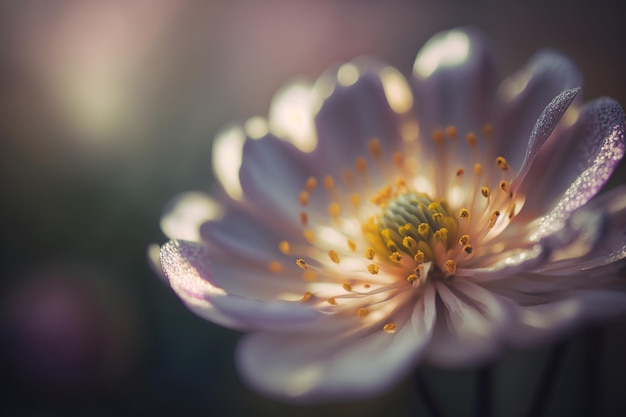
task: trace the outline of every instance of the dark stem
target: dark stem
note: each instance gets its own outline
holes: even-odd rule
[[[544,414],[554,388],[557,376],[561,367],[567,343],[565,340],[556,343],[551,349],[542,373],[538,382],[530,407],[525,415],[529,417],[539,417]]]
[[[415,386],[423,402],[431,417],[443,417],[443,413],[437,404],[427,383],[422,373],[419,370],[415,372],[414,382],[415,380]]]
[[[600,359],[602,358],[602,328],[598,325],[592,325],[585,330],[584,337],[584,351],[585,383],[584,392],[586,393],[584,405],[583,415],[592,415],[598,410],[599,404],[599,397],[602,390],[601,386],[603,379],[601,373],[602,368]]]
[[[476,402],[475,415],[477,417],[490,417],[492,414],[492,391],[493,369],[493,365],[487,365],[477,370]]]

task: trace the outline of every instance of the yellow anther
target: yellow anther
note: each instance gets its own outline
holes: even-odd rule
[[[499,188],[503,191],[508,193],[510,189],[509,184],[506,180],[501,180],[499,184]]]
[[[306,182],[305,189],[309,192],[313,191],[317,186],[318,183],[316,178],[314,177],[309,177]]]
[[[501,156],[498,156],[496,159],[496,164],[499,169],[503,171],[505,171],[509,169],[509,166],[505,158]]]
[[[342,175],[343,177],[344,182],[349,186],[354,184],[354,178],[353,173],[349,170],[345,170]]]
[[[302,302],[308,302],[312,297],[312,293],[308,291],[307,291],[300,300]]]
[[[299,195],[299,202],[301,206],[305,206],[308,204],[309,200],[309,193],[306,191],[301,191]]]
[[[469,210],[462,208],[459,213],[459,217],[465,219],[469,218],[470,214]]]
[[[440,206],[439,203],[435,202],[428,204],[428,209],[431,211],[435,211],[440,210]]]
[[[325,300],[325,301],[330,304],[333,305],[337,305],[337,302],[335,298],[334,297],[330,297]]]
[[[307,225],[308,221],[308,214],[305,212],[300,212],[300,220],[302,225]]]
[[[359,308],[357,311],[357,315],[362,318],[368,315],[368,310],[365,308]]]
[[[377,138],[374,138],[369,141],[368,145],[368,149],[371,155],[375,157],[379,157],[382,153],[382,150],[380,142]]]
[[[328,255],[331,261],[335,263],[335,264],[339,264],[340,263],[340,259],[338,255],[333,249],[329,250]]]
[[[435,239],[444,243],[447,241],[448,235],[448,229],[443,227],[434,233],[434,235]]]
[[[412,226],[410,226],[412,225],[408,223],[404,225],[398,227],[398,233],[402,236],[406,236],[407,232],[410,232]]]
[[[313,243],[315,240],[315,236],[312,230],[310,229],[305,229],[303,232],[303,236],[311,243]]]
[[[484,196],[482,197],[489,198],[490,196],[490,190],[487,186],[483,186],[481,189],[481,194]]]
[[[367,268],[369,273],[374,274],[374,275],[379,273],[379,266],[374,264],[369,264]]]
[[[355,166],[358,172],[362,173],[366,171],[367,167],[367,163],[364,157],[358,157],[355,162]]]
[[[363,284],[364,288],[369,289],[370,288],[370,284],[364,284],[364,286]]]
[[[416,275],[418,279],[423,277],[424,275],[424,267],[422,263],[421,263],[417,265],[414,270],[414,274]]]
[[[396,324],[392,323],[388,323],[383,326],[383,330],[387,333],[392,334],[396,332],[397,326]]]
[[[394,164],[399,167],[401,167],[404,163],[404,159],[405,161],[404,155],[400,152],[396,152],[393,154],[393,158]]]
[[[457,269],[456,263],[454,260],[448,259],[445,264],[445,268],[446,272],[450,275],[454,275],[456,273]]]
[[[496,210],[491,214],[488,226],[490,228],[494,227],[495,224],[500,215],[500,211]]]
[[[374,249],[370,247],[371,248],[367,248],[365,252],[365,257],[369,260],[373,260],[376,254],[375,250]]]
[[[428,233],[429,235],[430,228],[428,224],[426,223],[422,223],[418,225],[418,233],[423,237],[427,237]]]
[[[444,217],[445,216],[441,213],[434,213],[432,214],[432,218],[436,223],[440,224],[443,221]]]
[[[396,180],[396,188],[401,189],[405,189],[407,185],[406,179],[401,177]]]
[[[348,248],[353,252],[356,250],[356,243],[353,241],[349,239],[347,241]]]
[[[483,133],[485,137],[491,137],[491,136],[493,132],[493,128],[491,124],[487,123],[483,126]]]
[[[347,291],[352,291],[352,285],[350,283],[346,282],[345,281],[342,285],[343,289]]]
[[[394,252],[390,254],[389,259],[393,261],[394,262],[400,263],[402,261],[402,257],[400,253],[398,252]]]
[[[406,279],[407,281],[412,283],[418,280],[418,276],[417,275],[413,273],[413,274],[408,275]]]
[[[459,177],[463,175],[464,173],[464,169],[462,168],[458,168],[456,172],[456,176]]]
[[[477,143],[477,137],[473,132],[469,132],[466,136],[466,140],[469,145],[471,146],[475,146]]]
[[[470,254],[473,252],[473,247],[471,245],[467,244],[465,246],[464,244],[463,250],[465,253]]]
[[[444,135],[442,130],[440,129],[434,129],[432,133],[432,137],[435,143],[440,144],[442,144],[444,140]]]
[[[415,262],[419,265],[423,264],[425,260],[425,256],[423,252],[419,250],[418,250],[414,257],[413,257]]]
[[[297,266],[304,270],[307,270],[308,266],[306,262],[302,258],[298,258],[295,262]]]
[[[331,202],[328,207],[328,213],[333,217],[338,217],[341,212],[341,208],[338,202]]]
[[[330,189],[334,188],[335,183],[333,177],[329,175],[326,175],[323,180],[325,188]]]
[[[272,261],[268,263],[268,270],[274,273],[278,273],[282,272],[282,265],[280,262],[276,261]]]
[[[459,239],[459,243],[462,245],[466,245],[468,244],[470,240],[470,236],[466,234],[464,235],[462,235]]]
[[[456,127],[452,125],[450,125],[445,128],[445,133],[448,137],[452,139],[456,139],[458,135],[458,133]]]
[[[404,237],[402,242],[403,246],[409,249],[412,249],[417,246],[417,243],[414,238],[410,236],[405,236],[407,237]]]
[[[305,281],[312,282],[317,281],[317,275],[314,271],[308,270],[307,270],[302,273],[302,277]]]
[[[477,162],[474,166],[474,173],[476,176],[480,176],[482,172],[482,165],[478,163]]]
[[[358,193],[354,193],[350,195],[350,202],[353,207],[358,207],[360,203],[360,196]]]
[[[288,254],[290,250],[290,246],[288,241],[284,240],[280,242],[279,243],[278,247],[280,251],[280,252],[284,254]]]

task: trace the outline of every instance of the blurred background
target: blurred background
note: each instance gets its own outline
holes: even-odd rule
[[[492,38],[503,76],[522,66],[535,50],[548,46],[565,52],[579,65],[585,77],[585,98],[609,95],[626,105],[626,28],[618,2],[553,0],[513,2],[491,0],[399,1],[285,1],[115,0],[89,1],[3,0],[0,4],[0,348],[1,415],[62,416],[84,415],[271,416],[279,415],[406,416],[428,415],[426,406],[409,380],[384,396],[357,403],[303,408],[288,406],[259,397],[243,386],[234,369],[233,354],[238,334],[203,321],[185,309],[167,285],[162,282],[147,263],[147,246],[167,240],[158,226],[164,206],[178,193],[188,190],[211,191],[214,180],[210,167],[211,138],[223,125],[266,114],[274,91],[297,75],[315,79],[328,67],[364,54],[378,56],[408,75],[418,48],[436,31],[466,24],[477,25]],[[608,416],[626,415],[623,376],[626,371],[626,322],[624,318],[577,332],[565,345],[563,360],[545,415]],[[496,363],[493,376],[494,415],[521,416],[550,352],[549,347],[530,351],[507,351]],[[425,367],[421,370],[446,416],[473,415],[478,372],[472,370],[452,372]],[[613,182],[625,181],[622,166]]]

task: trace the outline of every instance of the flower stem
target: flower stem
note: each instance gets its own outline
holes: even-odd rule
[[[492,391],[493,369],[493,365],[486,365],[477,370],[476,402],[475,415],[477,417],[490,417],[492,414],[492,410],[491,397]]]
[[[428,411],[431,417],[443,417],[443,413],[437,404],[427,383],[424,377],[420,371],[417,371],[414,378],[415,386],[419,394],[423,401],[424,406]]]
[[[530,406],[526,414],[529,417],[539,417],[544,414],[554,388],[555,382],[561,366],[566,348],[567,342],[564,340],[558,342],[551,348],[542,373],[538,382],[537,387]]]

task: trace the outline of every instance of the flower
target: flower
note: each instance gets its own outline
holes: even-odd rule
[[[626,190],[623,186],[596,196],[624,154],[625,115],[618,103],[606,97],[582,104],[580,73],[567,58],[549,50],[537,53],[527,66],[497,86],[493,59],[484,36],[474,28],[462,28],[436,34],[419,52],[409,81],[391,67],[366,59],[340,66],[308,89],[299,84],[282,91],[273,103],[269,126],[258,118],[247,122],[238,180],[223,167],[238,167],[237,159],[229,161],[238,131],[230,130],[216,142],[216,167],[227,194],[219,200],[223,217],[202,223],[197,229],[187,227],[202,220],[212,200],[190,206],[185,198],[175,206],[177,224],[186,224],[186,240],[174,239],[160,249],[161,266],[173,289],[192,311],[213,322],[246,333],[235,356],[242,376],[253,388],[268,395],[296,402],[344,400],[378,393],[390,388],[422,360],[445,367],[467,366],[490,359],[505,346],[526,346],[548,342],[585,321],[611,316],[626,311],[626,293],[618,271],[626,252]]]

